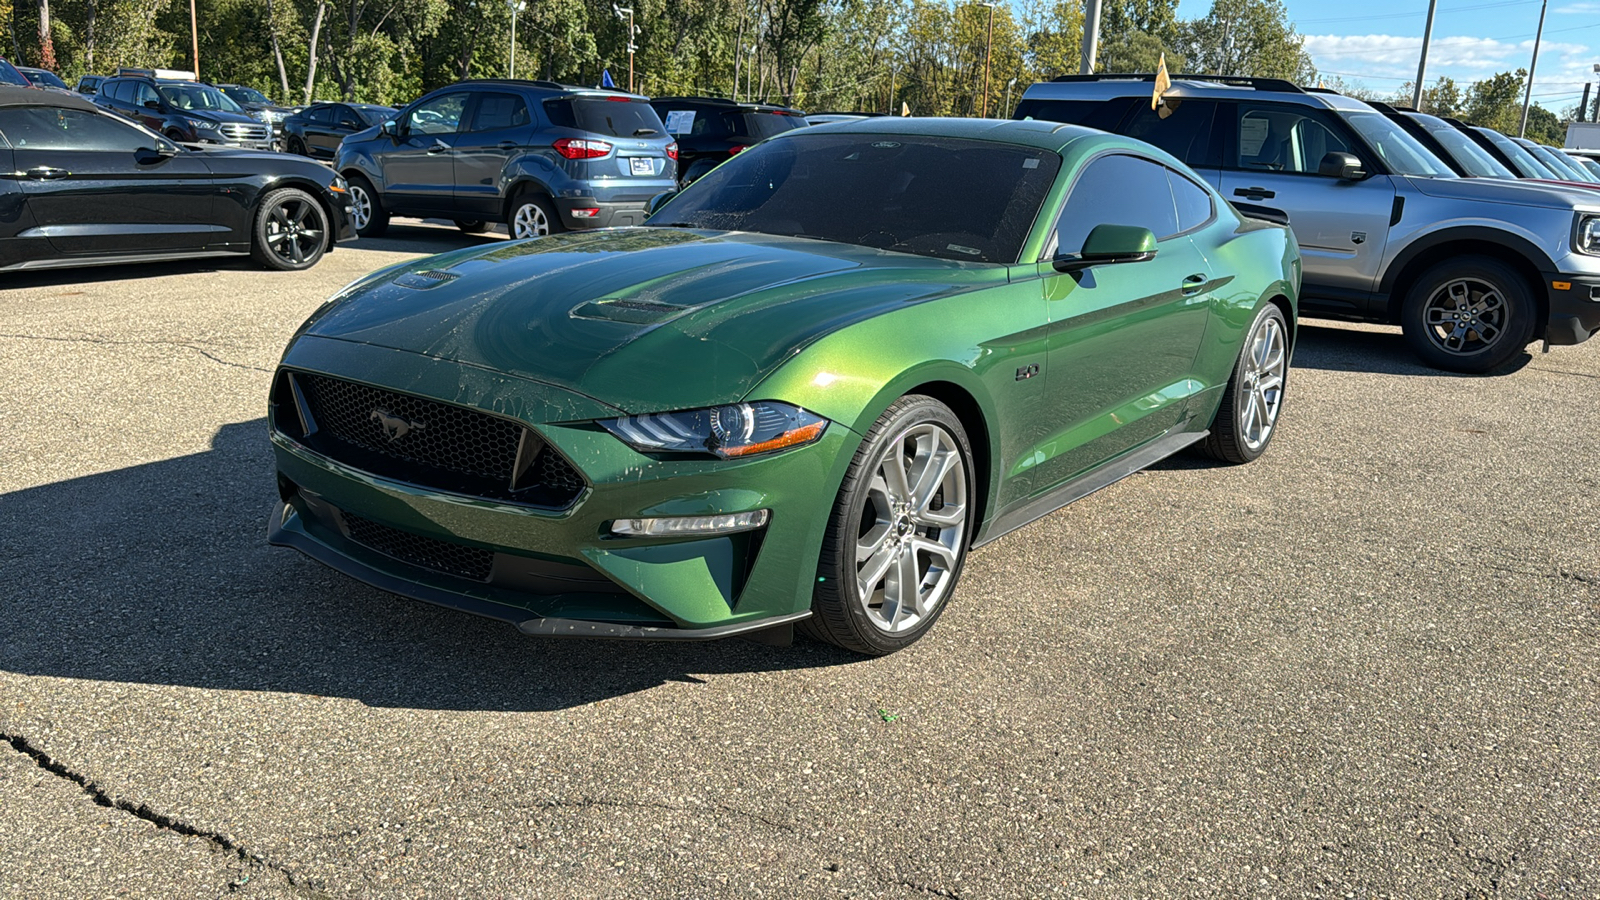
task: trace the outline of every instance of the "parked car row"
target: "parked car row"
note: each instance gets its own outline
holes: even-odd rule
[[[1500,367],[1536,339],[1548,345],[1579,343],[1600,329],[1600,183],[1560,153],[1517,142],[1493,131],[1367,103],[1326,90],[1305,89],[1274,79],[1184,77],[1163,95],[1162,109],[1153,109],[1150,76],[1066,76],[1027,88],[1015,117],[1081,124],[1141,139],[1171,152],[1237,204],[1289,222],[1299,240],[1304,264],[1303,305],[1308,315],[1398,324],[1412,349],[1434,368],[1484,373]]]

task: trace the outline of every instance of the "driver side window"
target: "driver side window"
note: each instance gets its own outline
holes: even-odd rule
[[[147,102],[155,102],[159,103],[159,98],[155,90],[148,84],[141,82],[134,82],[134,93],[133,102],[136,107],[144,107]]]
[[[406,122],[408,131],[415,134],[452,134],[458,131],[468,93],[462,92],[455,92],[431,99],[415,107],[408,113]]]
[[[1241,108],[1235,167],[1250,170],[1283,172],[1293,174],[1316,174],[1322,159],[1329,152],[1353,152],[1345,140],[1317,119],[1287,108]]]
[[[1096,158],[1079,174],[1056,225],[1052,248],[1047,246],[1047,255],[1080,253],[1089,232],[1102,223],[1146,227],[1159,241],[1179,232],[1177,213],[1165,166],[1137,157],[1117,154]]]
[[[15,150],[56,150],[132,152],[142,147],[153,149],[154,140],[144,133],[107,116],[77,109],[42,107],[14,107],[0,110],[0,131]]]

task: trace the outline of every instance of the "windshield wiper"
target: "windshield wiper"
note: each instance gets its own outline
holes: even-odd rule
[[[656,129],[648,128],[638,128],[633,132],[633,136],[641,136],[659,133]]]

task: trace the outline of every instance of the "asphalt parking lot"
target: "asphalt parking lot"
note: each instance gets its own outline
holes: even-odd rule
[[[345,282],[392,260],[481,242],[447,228],[398,222],[386,238],[345,245],[308,273],[265,273],[247,260],[2,276],[0,304],[0,897],[1160,897],[1598,897],[1600,882],[1600,342],[1533,356],[1516,372],[1486,379],[1439,374],[1416,365],[1394,328],[1303,325],[1280,433],[1261,462],[1230,469],[1183,457],[1124,481],[974,554],[952,607],[924,641],[897,656],[867,661],[816,643],[670,645],[528,639],[506,626],[381,594],[263,540],[275,497],[263,416],[271,366],[301,319]]]

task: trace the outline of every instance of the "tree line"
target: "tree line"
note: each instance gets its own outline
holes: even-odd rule
[[[918,115],[1007,115],[1028,83],[1078,71],[1083,27],[1083,0],[1013,0],[989,5],[973,0],[632,0],[635,89],[651,96],[693,94],[765,99],[811,109],[899,112],[903,107]],[[462,78],[504,77],[510,69],[513,16],[517,75],[578,84],[597,84],[607,70],[619,86],[627,87],[629,25],[611,0],[195,0],[201,79],[250,85],[287,104],[334,98],[395,106]],[[1104,0],[1096,65],[1103,72],[1151,72],[1164,53],[1170,71],[1274,77],[1311,85],[1318,75],[1280,0],[1215,0],[1205,17],[1181,20],[1171,0]],[[13,60],[56,70],[70,82],[83,74],[105,74],[121,66],[192,69],[189,2],[172,0],[0,0],[0,15]]]

